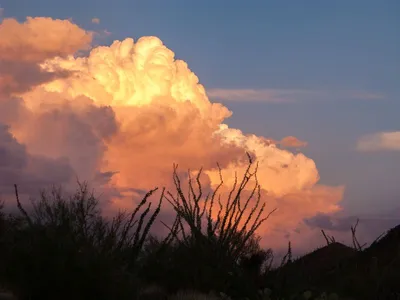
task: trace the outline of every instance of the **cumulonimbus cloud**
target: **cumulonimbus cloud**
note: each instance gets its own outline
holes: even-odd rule
[[[156,37],[143,37],[135,41],[129,38],[122,41],[114,41],[111,45],[93,48],[87,56],[76,56],[77,51],[89,47],[92,35],[69,21],[53,20],[49,18],[29,18],[24,24],[10,18],[0,24],[0,32],[3,38],[0,44],[0,54],[10,70],[8,74],[0,74],[0,121],[3,125],[3,133],[0,137],[0,156],[13,155],[12,159],[0,160],[0,178],[12,178],[22,187],[29,184],[28,194],[51,183],[72,185],[76,179],[89,180],[110,201],[102,203],[109,210],[133,207],[143,192],[157,186],[172,188],[172,165],[177,162],[181,171],[204,169],[204,189],[211,189],[218,184],[219,176],[215,163],[220,163],[228,191],[235,171],[242,175],[246,167],[245,152],[250,152],[259,161],[258,180],[262,187],[262,194],[270,209],[278,207],[277,211],[259,231],[268,246],[285,247],[287,238],[303,243],[292,228],[302,228],[302,234],[309,234],[303,220],[319,213],[331,213],[339,211],[343,192],[343,186],[334,187],[318,184],[319,174],[314,161],[301,153],[292,153],[279,143],[265,137],[242,133],[239,129],[230,128],[223,122],[232,112],[222,104],[210,102],[204,87],[199,83],[199,79],[189,68],[186,62],[175,58],[175,54]],[[27,74],[19,75],[19,64],[27,64],[36,70],[31,74],[46,73],[45,79],[36,80]],[[302,146],[294,136],[281,143],[293,146]],[[163,215],[173,214],[172,209],[164,205]],[[1,85],[1,80],[9,83]]]
[[[391,132],[382,132],[366,135],[361,137],[357,142],[356,147],[358,151],[366,152],[387,151],[400,151],[400,131],[393,131]]]

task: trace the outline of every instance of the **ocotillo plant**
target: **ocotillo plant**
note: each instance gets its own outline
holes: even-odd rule
[[[189,257],[186,267],[192,267],[181,280],[189,280],[188,277],[195,276],[191,282],[197,286],[187,286],[187,288],[197,288],[198,283],[202,281],[204,290],[211,288],[229,289],[229,287],[223,287],[223,281],[229,273],[231,277],[229,285],[237,285],[234,280],[240,281],[241,286],[245,286],[245,280],[240,276],[244,276],[241,269],[245,264],[240,265],[241,259],[262,250],[253,247],[256,230],[265,222],[274,211],[264,215],[266,204],[261,202],[261,188],[257,179],[257,166],[248,154],[249,163],[240,182],[236,173],[234,182],[223,205],[220,191],[224,183],[221,169],[218,164],[220,182],[214,190],[206,195],[203,192],[201,181],[202,170],[199,171],[194,180],[190,171],[188,173],[188,193],[184,191],[178,171],[178,166],[174,165],[173,177],[174,183],[174,192],[168,191],[165,196],[177,213],[174,224],[170,229],[169,240],[175,240],[181,249],[180,262],[184,260],[185,254]],[[215,283],[221,281],[221,286]],[[207,274],[206,269],[211,269]],[[265,259],[270,257],[266,254]],[[184,248],[188,249],[185,253]]]
[[[220,177],[220,183],[211,194],[203,195],[200,177],[202,173],[202,168],[198,173],[195,180],[198,192],[195,191],[194,184],[189,170],[189,193],[186,197],[182,188],[181,181],[177,173],[178,165],[174,165],[173,177],[176,190],[176,196],[169,191],[165,196],[174,208],[177,214],[177,218],[174,223],[172,234],[175,238],[178,232],[180,232],[184,242],[188,242],[188,237],[204,240],[204,239],[211,240],[218,245],[234,258],[237,259],[243,254],[244,247],[255,233],[262,223],[266,221],[269,217],[276,209],[269,212],[266,217],[262,217],[267,203],[261,203],[261,198],[260,187],[257,177],[257,172],[258,164],[256,164],[253,173],[251,170],[254,164],[251,156],[247,153],[249,162],[242,180],[238,183],[237,173],[233,185],[224,206],[218,193],[224,182],[222,176],[221,169],[217,163]],[[251,180],[254,180],[254,184],[244,202],[242,200],[244,192]],[[219,208],[215,219],[213,219],[213,212],[217,200]],[[186,233],[184,223],[190,228],[190,234]],[[253,199],[255,203],[252,208],[248,208]],[[203,221],[205,219],[207,224],[205,229],[203,229]],[[250,212],[245,216],[246,211]]]

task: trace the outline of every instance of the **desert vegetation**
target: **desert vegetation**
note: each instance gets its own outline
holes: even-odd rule
[[[353,247],[342,245],[326,235],[327,245],[302,257],[293,260],[289,243],[288,253],[278,267],[272,267],[273,253],[270,249],[261,249],[256,232],[257,228],[274,212],[268,210],[260,195],[260,186],[257,181],[257,164],[249,157],[249,166],[242,179],[236,178],[226,201],[221,202],[219,190],[225,183],[220,171],[220,185],[210,193],[204,194],[201,183],[201,169],[194,178],[190,172],[187,184],[182,183],[175,165],[173,172],[174,191],[160,190],[160,198],[155,198],[157,189],[149,191],[133,211],[119,213],[111,219],[103,216],[98,200],[85,183],[79,184],[75,193],[70,196],[58,187],[42,193],[40,199],[34,201],[32,209],[25,209],[19,198],[17,185],[15,187],[15,202],[19,214],[7,214],[2,210],[0,218],[0,282],[3,288],[19,299],[230,299],[400,299],[400,270],[400,227],[394,228],[366,249],[356,240],[356,227],[352,228],[354,243]],[[164,224],[170,233],[161,238],[151,234],[151,227],[158,219],[162,202],[170,203],[176,214],[173,224]],[[243,193],[245,188],[252,192]]]

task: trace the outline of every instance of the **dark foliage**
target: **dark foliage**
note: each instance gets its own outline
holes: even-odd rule
[[[262,286],[261,278],[264,271],[263,266],[272,256],[270,250],[266,251],[259,248],[259,240],[255,236],[255,231],[268,217],[271,213],[264,217],[262,216],[266,205],[261,203],[258,181],[256,175],[257,166],[253,166],[253,163],[249,155],[249,166],[241,182],[236,177],[234,185],[223,205],[218,192],[223,184],[223,179],[220,171],[220,183],[210,195],[203,195],[202,188],[200,181],[201,169],[193,182],[189,171],[189,182],[188,193],[183,192],[182,185],[175,166],[174,171],[175,193],[167,192],[166,198],[174,208],[177,215],[166,241],[158,244],[151,243],[156,250],[147,256],[147,261],[143,267],[143,275],[150,281],[162,285],[171,292],[175,292],[180,289],[191,289],[205,292],[214,291],[223,292],[233,297],[257,296],[258,288]],[[242,192],[252,180],[254,184],[250,194],[244,197]],[[215,220],[211,217],[216,212]]]
[[[1,265],[0,274],[3,285],[21,299],[88,299],[93,297],[97,299],[131,299],[135,294],[136,276],[134,266],[136,260],[151,225],[159,211],[160,204],[142,231],[144,217],[149,211],[145,210],[138,219],[135,218],[138,211],[146,202],[148,197],[155,191],[149,192],[135,211],[131,214],[120,213],[111,220],[107,220],[101,215],[96,198],[88,190],[86,184],[80,185],[75,194],[68,198],[60,189],[53,189],[50,194],[43,192],[41,198],[38,202],[33,203],[33,211],[29,214],[24,210],[19,200],[17,188],[16,193],[17,203],[22,216],[3,216],[2,221],[4,225],[1,237]]]
[[[80,184],[72,196],[56,188],[41,194],[41,198],[33,203],[33,209],[26,211],[19,200],[18,191],[15,186],[18,215],[8,215],[4,213],[0,204],[0,284],[21,299],[165,299],[166,293],[173,294],[183,290],[224,293],[234,299],[265,299],[260,291],[267,287],[272,289],[272,299],[287,299],[306,290],[332,292],[358,299],[400,299],[400,226],[394,228],[367,248],[359,243],[355,236],[357,224],[351,228],[354,243],[352,248],[336,242],[334,238],[323,233],[328,245],[293,261],[291,245],[279,268],[272,269],[272,251],[259,248],[259,238],[255,234],[257,229],[273,212],[265,214],[265,203],[261,203],[259,186],[256,175],[257,167],[249,157],[249,166],[241,181],[236,178],[233,186],[225,201],[221,200],[220,188],[225,184],[221,175],[220,184],[209,194],[205,196],[200,182],[201,170],[193,179],[190,170],[187,190],[184,189],[175,166],[173,176],[175,186],[174,191],[162,191],[155,210],[151,210],[149,199],[158,189],[150,190],[132,212],[121,212],[111,219],[105,218],[100,209],[98,200],[88,189],[87,184]],[[150,229],[159,214],[161,205],[166,199],[177,213],[173,224],[164,224],[169,230],[169,234],[161,239],[150,235]],[[160,287],[157,295],[143,291],[149,286]]]
[[[202,191],[199,173],[196,179],[197,193],[189,180],[189,198],[184,196],[175,167],[174,178],[176,190],[167,194],[162,193],[158,205],[151,215],[148,199],[157,189],[151,190],[132,213],[122,212],[110,220],[102,215],[98,201],[85,184],[80,184],[76,192],[70,197],[60,189],[54,188],[50,192],[44,191],[38,201],[34,201],[32,211],[26,211],[21,203],[15,185],[16,199],[19,215],[0,215],[0,279],[3,286],[21,299],[135,299],[144,286],[156,283],[172,292],[188,288],[207,292],[211,290],[236,295],[246,295],[258,289],[253,283],[260,276],[262,263],[269,258],[269,252],[263,252],[259,247],[253,232],[267,219],[262,216],[265,204],[260,206],[259,187],[257,180],[251,195],[241,204],[240,197],[243,190],[255,174],[250,172],[252,160],[242,181],[232,189],[225,209],[218,198],[218,188],[212,195],[208,195],[201,210]],[[176,220],[170,229],[170,233],[165,239],[159,240],[147,235],[157,216],[163,199],[167,199],[173,206],[177,214]],[[214,202],[220,205],[217,222],[210,217],[214,208]],[[249,211],[251,216],[244,218],[244,213],[253,198],[255,203]],[[203,229],[203,220],[207,225]]]

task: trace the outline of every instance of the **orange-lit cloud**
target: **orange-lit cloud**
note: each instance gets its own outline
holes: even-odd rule
[[[94,24],[100,24],[100,19],[98,18],[92,18],[91,22]]]
[[[209,190],[217,185],[219,178],[215,163],[219,162],[225,178],[227,193],[236,169],[242,175],[247,164],[244,153],[248,150],[259,162],[258,180],[262,187],[262,194],[270,209],[277,207],[277,211],[259,231],[270,245],[276,247],[285,245],[292,229],[300,226],[307,231],[302,219],[311,217],[318,213],[332,213],[340,210],[339,202],[342,198],[343,188],[318,185],[319,175],[314,161],[301,153],[293,153],[279,146],[300,146],[301,142],[294,137],[285,138],[280,144],[264,137],[246,134],[223,123],[232,114],[227,107],[210,101],[204,88],[185,62],[175,58],[175,54],[156,37],[143,37],[136,41],[129,39],[114,41],[112,45],[93,48],[87,57],[72,56],[77,51],[88,48],[92,35],[69,21],[53,20],[49,18],[29,18],[22,24],[9,18],[0,25],[0,31],[6,38],[0,42],[0,50],[10,70],[8,77],[3,76],[3,92],[0,96],[0,123],[8,125],[0,137],[7,146],[7,153],[23,153],[12,160],[16,162],[10,167],[0,165],[0,176],[8,176],[11,168],[15,174],[35,174],[36,168],[40,179],[29,184],[39,186],[55,181],[70,185],[77,177],[89,181],[112,200],[106,209],[130,208],[143,192],[155,186],[165,186],[172,188],[172,163],[179,163],[179,171],[196,170],[204,166],[204,188]],[[28,63],[36,68],[34,74],[42,73],[49,76],[39,80],[28,74],[20,73],[18,63]],[[165,204],[162,213],[166,216],[173,211]],[[23,186],[30,177],[26,175],[18,180]],[[49,174],[51,180],[45,181],[45,174]]]
[[[29,90],[30,87],[35,86],[41,83],[53,80],[56,78],[68,76],[68,72],[57,68],[49,72],[41,68],[40,64],[46,60],[57,56],[62,57],[72,54],[80,50],[88,49],[92,40],[92,33],[86,31],[67,20],[54,20],[50,18],[44,18],[40,17],[34,18],[28,17],[24,23],[20,23],[14,19],[8,18],[1,21],[0,26],[0,95],[19,93]]]
[[[37,17],[35,18],[28,17],[24,23],[19,23],[16,19],[6,18],[0,24],[0,36],[2,37],[0,41],[0,56],[2,60],[13,61],[21,61],[40,62],[46,59],[57,56],[63,56],[72,54],[81,49],[87,49],[90,45],[92,38],[92,34],[84,30],[67,20],[54,20],[50,18]]]
[[[307,144],[307,142],[302,141],[297,138],[293,136],[290,136],[283,138],[279,143],[281,146],[291,148],[296,148],[305,147]]]

